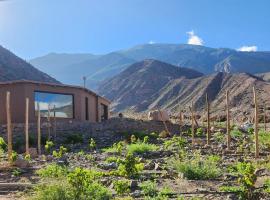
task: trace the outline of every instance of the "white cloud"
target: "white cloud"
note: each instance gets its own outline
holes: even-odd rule
[[[187,42],[188,44],[197,45],[203,45],[204,41],[198,36],[195,34],[193,30],[192,30],[188,32],[187,33],[189,37]]]
[[[241,47],[236,50],[241,51],[252,52],[257,51],[258,47],[257,49],[257,46],[243,46]]]
[[[147,43],[150,44],[155,44],[155,41],[151,40]]]

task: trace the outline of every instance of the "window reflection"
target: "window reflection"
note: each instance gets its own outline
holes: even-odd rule
[[[35,110],[37,115],[38,107],[39,106],[41,117],[46,117],[50,116],[51,117],[56,116],[54,117],[69,118],[73,118],[73,95],[60,94],[44,92],[35,92]]]

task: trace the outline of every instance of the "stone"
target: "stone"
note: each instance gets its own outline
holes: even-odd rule
[[[29,153],[31,158],[35,158],[38,157],[37,148],[29,148]]]
[[[25,160],[22,156],[18,156],[17,160],[14,162],[14,166],[21,168],[26,168],[30,166],[30,165],[29,161]]]

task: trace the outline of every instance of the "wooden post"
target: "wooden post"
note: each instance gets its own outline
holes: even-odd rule
[[[256,91],[255,87],[253,87],[254,103],[255,108],[254,113],[254,132],[255,136],[254,134],[255,142],[255,158],[258,158],[259,156],[259,151],[258,136],[258,111],[257,98]]]
[[[182,129],[183,121],[182,114],[182,110],[180,110],[179,115],[179,122],[180,132],[180,136],[182,136]]]
[[[26,147],[25,145],[26,149],[26,155],[30,154],[29,153],[29,98],[26,98],[26,103],[25,118],[25,139],[26,145],[25,143]]]
[[[226,94],[226,102],[227,118],[227,149],[230,150],[231,137],[230,132],[230,116],[229,101],[229,93],[227,89]]]
[[[266,106],[264,102],[264,130],[266,133]]]
[[[9,90],[6,94],[6,105],[7,121],[7,131],[8,147],[8,159],[10,163],[11,161],[12,149],[12,127],[11,120],[10,103],[10,94]]]
[[[54,118],[54,125],[53,129],[54,133],[54,139],[56,139],[56,109],[55,104],[53,108]]]
[[[206,100],[207,114],[207,145],[211,144],[210,143],[210,107],[208,97],[208,93],[206,93]]]
[[[48,139],[46,140],[50,141],[51,137],[51,133],[50,135],[51,129],[51,121],[50,117],[51,113],[50,111],[50,107],[48,104],[48,114],[47,119],[48,125],[47,123],[48,128],[47,126],[48,130]]]
[[[193,100],[192,103],[191,109],[192,123],[192,144],[194,147],[195,140],[194,142],[195,131],[194,124],[195,126],[194,121],[194,109]]]
[[[37,110],[38,108],[37,112],[38,111],[37,115],[38,114],[37,122],[37,126],[38,138],[37,136],[38,142],[38,154],[41,155],[41,123],[40,108],[38,101],[37,104]]]

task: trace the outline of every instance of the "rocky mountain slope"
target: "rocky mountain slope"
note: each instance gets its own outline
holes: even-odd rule
[[[92,54],[83,56],[83,60],[72,58],[75,55],[67,55],[64,57],[60,55],[53,55],[63,61],[66,61],[64,65],[59,61],[55,62],[55,60],[47,56],[31,60],[30,61],[34,66],[39,67],[47,73],[54,76],[65,83],[80,84],[82,83],[81,76],[88,76],[89,83],[88,86],[94,88],[97,86],[100,81],[110,78],[115,75],[118,74],[130,65],[145,59],[154,59],[169,63],[173,65],[195,69],[205,74],[210,74],[216,72],[245,72],[253,74],[256,73],[262,73],[270,71],[270,52],[242,52],[231,49],[223,48],[218,49],[195,45],[181,44],[146,44],[133,47],[129,49],[117,51],[105,55],[93,56]]]
[[[199,112],[204,111],[205,105],[205,99],[206,93],[208,93],[213,113],[225,114],[225,96],[227,89],[230,94],[230,104],[232,111],[241,116],[252,113],[253,103],[253,96],[252,89],[254,85],[257,89],[258,95],[258,102],[262,105],[270,99],[270,84],[259,77],[245,73],[240,73],[230,74],[222,72],[202,76],[200,73],[189,69],[176,67],[159,61],[152,60],[148,60],[134,64],[121,73],[103,84],[98,91],[113,101],[112,107],[114,111],[130,110],[140,112],[158,108],[163,108],[176,114],[181,109],[189,111],[188,108],[193,100],[195,109]]]
[[[23,79],[37,81],[46,82],[59,83],[57,80],[42,72],[35,68],[31,65],[15,55],[6,49],[1,46],[0,47],[0,81],[2,82],[16,80],[21,80]]]

